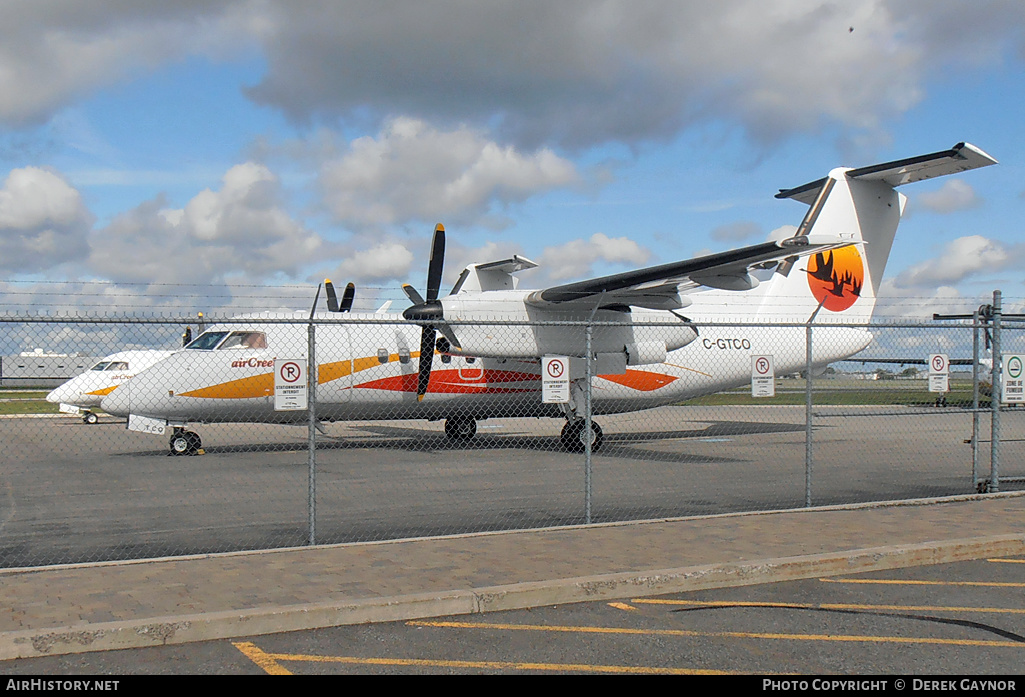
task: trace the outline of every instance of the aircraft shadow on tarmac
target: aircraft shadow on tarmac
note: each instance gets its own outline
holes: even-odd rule
[[[490,450],[529,450],[580,457],[583,453],[567,451],[562,445],[557,435],[513,434],[479,434],[471,440],[452,439],[439,432],[381,424],[360,424],[360,431],[376,435],[349,435],[339,436],[317,434],[317,451],[365,449],[375,449],[422,452],[455,451],[476,452]],[[700,462],[713,463],[738,462],[738,458],[658,450],[648,447],[664,441],[685,439],[694,440],[717,439],[730,440],[734,437],[761,434],[796,433],[805,431],[805,424],[762,422],[700,421],[704,428],[605,434],[604,443],[595,456],[606,458],[638,459],[688,463]],[[204,446],[205,455],[228,455],[237,453],[306,451],[306,441],[295,440],[287,442]],[[167,449],[116,453],[118,457],[168,456]],[[728,451],[728,443],[724,442],[724,450]]]

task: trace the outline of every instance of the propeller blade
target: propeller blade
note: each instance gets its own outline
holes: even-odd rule
[[[447,324],[440,324],[435,327],[451,345],[458,349],[461,349],[461,345],[453,332],[451,327]]]
[[[402,290],[414,305],[421,305],[425,303],[424,299],[414,287],[409,284],[402,284]]]
[[[351,309],[353,304],[355,292],[355,287],[354,283],[350,282],[346,285],[339,308],[339,312],[349,312]]]
[[[422,323],[422,329],[417,381],[417,399],[421,402],[428,389],[437,338],[437,325],[444,321],[444,308],[438,299],[443,272],[445,245],[445,229],[440,223],[435,226],[427,277],[426,300],[410,284],[402,284],[403,291],[413,304],[402,313],[406,319]],[[446,336],[452,332],[442,330]]]
[[[326,298],[328,310],[331,312],[339,312],[339,306],[337,296],[332,281],[329,279],[325,279],[324,285],[326,292]]]
[[[417,397],[418,401],[422,401],[427,391],[430,378],[436,339],[436,333],[434,328],[429,325],[425,325],[422,330],[421,342],[418,369],[417,392]]]
[[[432,242],[432,247],[428,271],[426,298],[428,302],[437,300],[439,294],[443,270],[445,243],[445,231],[443,225],[439,223],[436,226]]]

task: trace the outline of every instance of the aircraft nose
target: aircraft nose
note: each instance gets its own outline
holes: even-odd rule
[[[64,383],[50,392],[46,397],[46,400],[51,403],[59,403],[71,401],[70,398],[74,390],[69,389],[69,383]]]
[[[127,383],[121,386],[102,398],[100,405],[101,409],[109,414],[117,416],[125,417],[129,415],[130,405],[130,385]]]

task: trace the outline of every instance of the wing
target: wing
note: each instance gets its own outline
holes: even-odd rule
[[[532,306],[554,309],[592,308],[599,297],[603,307],[632,306],[656,309],[679,309],[690,304],[684,293],[699,286],[733,290],[748,290],[758,285],[758,280],[749,274],[752,268],[766,268],[784,260],[793,261],[800,257],[853,244],[851,240],[832,235],[803,235],[696,258],[548,288],[532,292],[525,301]]]

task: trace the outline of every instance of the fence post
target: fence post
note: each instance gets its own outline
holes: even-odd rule
[[[991,441],[991,471],[988,491],[994,493],[999,491],[999,448],[1000,426],[1000,411],[1002,392],[1001,320],[1001,290],[995,290],[993,294],[992,327],[992,356],[993,360],[991,409],[992,417],[991,426],[992,430]]]
[[[806,385],[805,392],[806,422],[805,427],[806,433],[805,476],[805,506],[809,508],[812,504],[812,466],[813,462],[812,407],[812,378],[813,364],[812,341],[812,327],[810,319],[806,327]]]
[[[980,308],[973,311],[973,360],[972,381],[973,385],[972,406],[972,435],[971,439],[972,455],[972,491],[978,491],[979,483],[979,470],[978,466],[979,452],[978,447],[980,414],[979,413],[979,375],[980,341],[979,337],[980,323]]]
[[[308,402],[308,520],[309,534],[308,545],[316,545],[316,456],[316,426],[317,422],[316,407],[317,386],[318,382],[316,352],[316,332],[312,317],[308,325],[308,366],[307,370],[308,382],[307,390]]]
[[[824,298],[812,313],[806,324],[806,393],[805,397],[806,415],[806,452],[805,461],[806,469],[805,506],[810,508],[812,504],[813,431],[812,397],[813,350],[812,335],[812,323],[824,304]]]
[[[592,343],[593,337],[592,316],[585,328],[586,348],[585,391],[584,455],[585,463],[585,524],[591,524],[592,469],[592,390],[591,386],[592,378]]]

